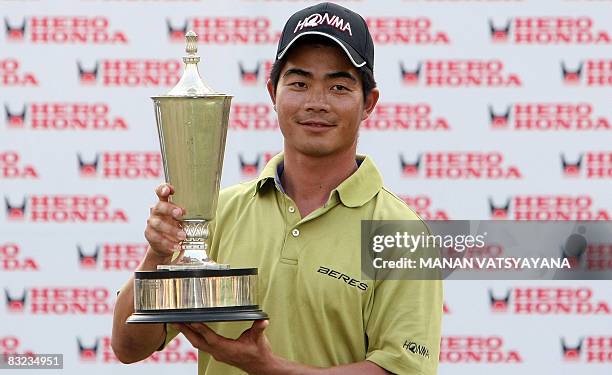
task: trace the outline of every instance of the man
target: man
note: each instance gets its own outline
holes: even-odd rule
[[[288,20],[279,43],[277,57],[267,86],[284,138],[284,152],[270,160],[258,179],[228,188],[221,192],[209,256],[216,261],[238,267],[258,267],[260,307],[269,314],[270,320],[241,323],[154,325],[125,325],[125,321],[133,311],[133,287],[130,280],[118,295],[113,324],[112,346],[120,361],[128,363],[142,360],[165,345],[180,331],[199,351],[199,374],[434,374],[437,368],[442,307],[442,281],[361,280],[360,238],[360,220],[421,220],[403,202],[383,187],[380,174],[370,158],[356,155],[358,128],[374,109],[379,96],[373,77],[373,43],[365,22],[359,15],[338,5],[323,3],[299,11]],[[173,187],[162,184],[156,191],[159,201],[152,210],[145,233],[150,246],[138,270],[151,270],[170,261],[185,233],[181,231],[177,220],[185,211],[167,201]]]

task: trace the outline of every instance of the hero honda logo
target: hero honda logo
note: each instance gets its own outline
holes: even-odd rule
[[[265,17],[194,17],[182,21],[181,23],[168,19],[166,20],[166,24],[168,36],[172,42],[184,43],[186,30],[193,30],[198,36],[198,42],[204,44],[214,44],[218,45],[235,44],[272,44],[277,43],[280,38],[280,32],[271,29],[271,22],[269,18]]]
[[[143,87],[172,86],[176,84],[179,80],[182,68],[182,63],[178,60],[138,59],[115,59],[113,60],[106,59],[87,64],[77,60],[77,65],[79,81],[81,85],[90,86],[98,84],[108,87]]]
[[[29,164],[22,164],[20,154],[15,151],[5,151],[0,153],[0,180],[17,179],[38,179],[39,175],[37,169],[33,166]]]
[[[100,269],[106,271],[134,271],[144,256],[148,247],[148,244],[132,243],[103,243],[87,248],[79,244],[77,248],[79,267],[84,270],[95,270]]]
[[[107,289],[103,287],[50,287],[44,286],[25,289],[18,293],[5,289],[6,301],[7,308],[10,313],[27,313],[35,315],[103,315],[112,313],[113,306],[111,302],[111,292]]]
[[[440,355],[440,363],[447,363],[498,364],[503,363],[507,364],[523,362],[522,356],[519,351],[512,349],[506,349],[504,339],[499,336],[483,336],[477,335],[471,336],[455,335],[453,336],[443,336],[441,340]]]
[[[609,220],[612,216],[608,210],[600,208],[594,207],[592,196],[586,195],[517,195],[502,201],[489,198],[489,211],[492,219],[511,220]]]
[[[128,218],[125,210],[110,207],[110,200],[108,196],[102,195],[34,195],[18,200],[9,199],[5,195],[5,202],[8,221],[15,222],[22,222],[26,220],[32,223],[128,223]]]
[[[0,355],[13,354],[27,354],[34,355],[34,352],[31,350],[25,350],[20,348],[21,344],[21,340],[15,336],[10,335],[8,336],[0,336]]]
[[[0,59],[0,86],[5,86],[10,87],[15,86],[19,87],[34,86],[39,86],[39,81],[33,73],[21,71],[21,64],[19,60],[9,58],[4,59]]]
[[[125,151],[118,152],[114,151],[106,151],[104,152],[96,153],[95,156],[86,158],[81,153],[77,153],[77,157],[80,177],[87,178],[101,177],[107,179],[127,179],[150,178],[159,178],[163,176],[162,158],[159,152],[147,152]]]
[[[500,60],[483,60],[473,59],[467,60],[463,59],[459,60],[432,60],[420,61],[415,64],[410,65],[400,62],[400,71],[403,84],[411,86],[422,84],[427,87],[518,87],[522,86],[522,81],[518,74],[504,72],[505,64]],[[424,77],[424,83],[421,78],[422,74]]]
[[[579,45],[610,44],[612,40],[608,32],[599,30],[593,30],[593,20],[589,17],[518,17],[507,20],[501,24],[489,19],[489,27],[492,41],[498,43],[504,43],[509,41],[514,44],[529,45],[572,44]]]
[[[86,339],[79,337],[76,338],[79,357],[80,361],[84,363],[98,363],[115,364],[119,362],[112,349],[110,336],[99,337]],[[180,363],[184,364],[191,363],[197,363],[197,352],[190,344],[187,340],[182,337],[177,337],[168,343],[164,350],[155,352],[141,363]]]
[[[367,25],[375,44],[391,44],[436,45],[446,45],[450,44],[450,39],[446,31],[432,30],[432,22],[430,18],[422,17],[413,18],[405,17],[370,17],[366,19]]]
[[[255,157],[245,158],[241,152],[238,156],[240,171],[242,178],[256,178],[261,168],[263,168],[270,159],[275,156],[279,152],[264,152],[256,154]]]
[[[612,59],[589,59],[575,63],[567,63],[564,61],[561,62],[561,74],[564,84],[572,86],[582,85],[590,87],[612,86]]]
[[[408,195],[400,195],[399,197],[411,208],[416,211],[419,216],[426,220],[449,220],[449,216],[447,212],[443,209],[434,208],[433,206],[431,197],[424,195],[416,195],[412,196]]]
[[[560,155],[562,171],[564,177],[573,178],[600,179],[607,178],[612,178],[612,152],[600,151],[590,151],[567,156],[564,152]]]
[[[7,125],[8,129],[25,129],[47,131],[67,131],[71,130],[98,131],[106,131],[127,130],[128,126],[125,119],[120,116],[112,116],[109,104],[105,103],[52,102],[35,102],[18,106],[10,106],[5,103],[5,110]]]
[[[489,289],[489,296],[491,311],[495,313],[509,313],[517,315],[612,315],[610,305],[604,300],[594,300],[593,295],[593,289],[586,287],[522,287],[510,289],[504,292],[496,292]]]
[[[0,270],[9,272],[12,271],[39,271],[40,269],[38,262],[34,258],[27,256],[21,254],[21,246],[15,243],[8,242],[0,244]]]
[[[538,131],[589,131],[612,130],[612,126],[609,119],[603,116],[595,116],[593,112],[593,105],[586,103],[517,103],[504,107],[495,109],[491,104],[488,108],[490,123],[490,127],[495,130]]]
[[[433,117],[431,106],[425,103],[418,103],[414,104],[404,103],[378,103],[368,118],[362,122],[361,126],[364,130],[379,131],[400,130],[423,131],[448,131],[451,129],[447,119],[444,117]]]
[[[331,26],[343,32],[348,32],[349,35],[352,36],[352,32],[350,23],[342,18],[336,15],[330,15],[328,12],[323,15],[318,13],[314,13],[301,20],[299,20],[294,30],[294,34],[299,31],[305,28],[317,27],[325,23],[327,26]]]
[[[419,154],[411,159],[406,159],[403,153],[399,155],[402,177],[407,178],[446,179],[520,179],[523,177],[518,167],[513,165],[505,166],[503,153],[497,152],[484,152],[458,151],[456,152],[428,152]]]
[[[612,336],[587,336],[569,340],[564,337],[560,337],[561,352],[564,362],[584,363],[595,364],[612,363]]]
[[[260,84],[265,84],[267,80],[270,76],[270,72],[273,64],[273,60],[267,60],[263,61],[259,61],[254,64],[246,64],[241,61],[238,62],[238,66],[240,77],[241,84],[248,86],[252,86]]]
[[[232,105],[229,122],[229,129],[234,130],[277,131],[279,127],[275,114],[271,105],[267,103],[237,103]]]
[[[110,29],[110,23],[108,17],[98,16],[91,17],[83,16],[35,16],[26,18],[19,22],[5,18],[5,23],[7,40],[13,42],[23,42],[26,38],[26,31],[29,31],[27,41],[32,43],[43,44],[65,44],[69,43],[94,44],[128,44],[128,39],[124,32]]]

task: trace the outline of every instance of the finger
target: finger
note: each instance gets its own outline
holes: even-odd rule
[[[173,327],[181,332],[194,347],[201,350],[206,352],[210,352],[211,347],[207,341],[197,332],[191,329],[189,325],[185,324],[179,324],[174,324]]]
[[[184,209],[170,202],[161,201],[154,205],[151,211],[151,214],[156,215],[165,216],[169,216],[177,219],[181,218],[185,211]]]
[[[180,246],[178,241],[174,239],[170,238],[148,226],[146,227],[144,234],[146,239],[149,243],[154,249],[162,252],[166,255],[172,255],[176,251],[180,251]]]
[[[168,201],[168,197],[174,193],[174,189],[173,186],[167,183],[161,183],[155,190],[155,192],[158,197],[160,201]]]
[[[252,327],[250,328],[252,332],[255,336],[261,336],[266,328],[267,328],[269,324],[268,320],[261,319],[263,320],[258,320],[254,321]]]
[[[229,339],[219,335],[214,331],[206,325],[202,323],[190,323],[189,326],[192,330],[200,334],[211,346],[216,347],[216,346],[235,341],[236,340]]]
[[[165,219],[159,216],[151,216],[147,221],[147,226],[160,233],[176,241],[180,241],[185,240],[186,234],[177,221],[169,219]]]

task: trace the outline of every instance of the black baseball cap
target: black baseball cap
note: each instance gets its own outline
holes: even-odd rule
[[[336,4],[325,2],[301,10],[293,14],[286,23],[283,29],[278,46],[276,59],[282,58],[295,42],[303,36],[316,35],[327,37],[337,43],[346,53],[353,65],[358,68],[365,66],[373,71],[374,57],[374,44],[365,20],[358,14],[346,8]]]

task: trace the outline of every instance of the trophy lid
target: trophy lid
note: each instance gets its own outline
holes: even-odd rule
[[[217,92],[206,83],[202,79],[198,71],[198,67],[197,65],[201,58],[197,54],[197,34],[191,30],[185,34],[186,44],[186,48],[185,48],[187,55],[182,58],[185,64],[183,75],[177,84],[168,92],[167,96],[195,96],[218,95],[224,95]]]

